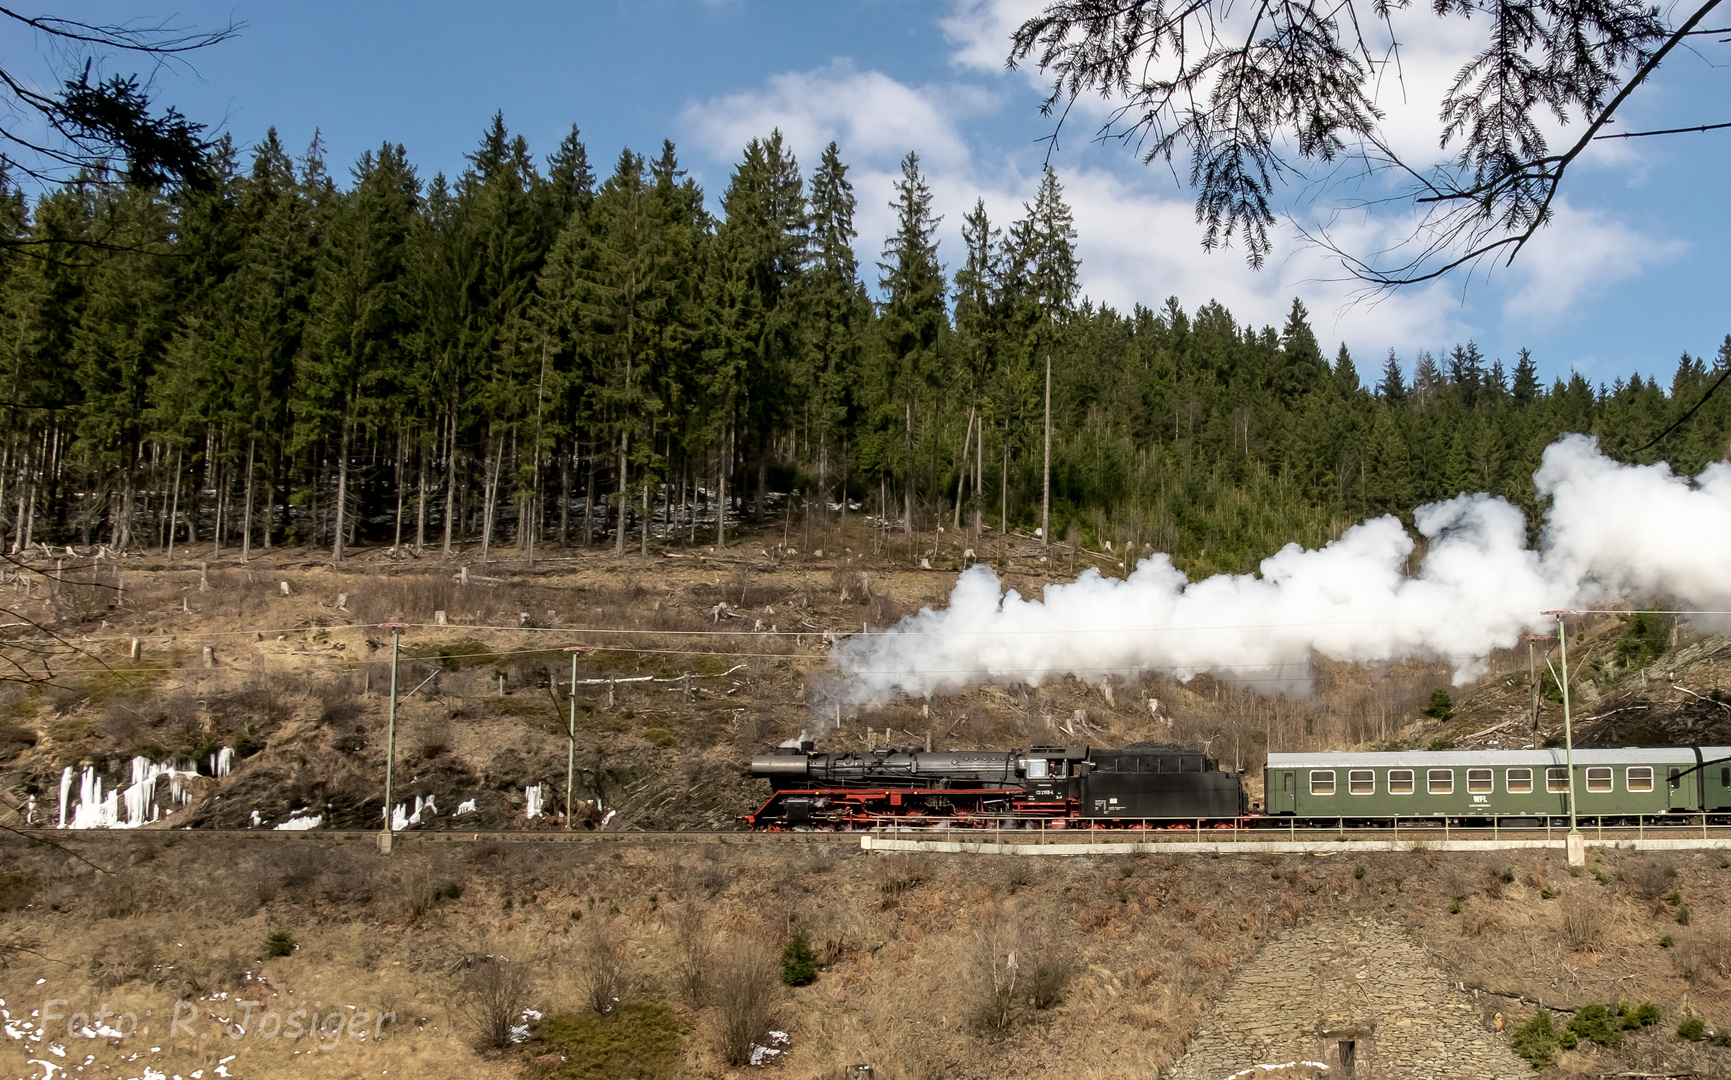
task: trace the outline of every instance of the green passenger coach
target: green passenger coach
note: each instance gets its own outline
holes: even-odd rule
[[[1424,751],[1369,753],[1271,753],[1265,772],[1265,813],[1281,817],[1328,819],[1446,818],[1491,821],[1503,819],[1565,819],[1569,813],[1569,773],[1563,749],[1500,751]],[[1645,818],[1672,814],[1731,813],[1731,747],[1680,747],[1574,751],[1574,788],[1577,817]]]

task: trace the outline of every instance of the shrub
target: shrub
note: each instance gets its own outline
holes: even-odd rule
[[[1427,749],[1432,752],[1440,752],[1450,750],[1455,747],[1455,743],[1453,739],[1445,737],[1439,737],[1434,739],[1428,744]]]
[[[450,882],[445,885],[441,891],[441,895],[446,898],[452,900],[460,899],[464,891],[464,886],[456,882]]]
[[[1448,910],[1450,914],[1460,914],[1463,909],[1463,900],[1458,897],[1451,900]]]
[[[689,1006],[699,1009],[705,1003],[712,979],[713,951],[710,937],[704,931],[701,912],[694,904],[685,904],[679,911],[675,921],[674,977],[676,989]]]
[[[754,941],[736,940],[718,968],[716,984],[716,996],[719,1006],[718,1029],[723,1057],[727,1064],[737,1066],[749,1063],[752,1044],[764,1038],[775,1022],[775,1009],[779,974],[773,954]]]
[[[426,871],[423,870],[412,875],[406,884],[405,892],[407,912],[411,921],[418,921],[433,907],[439,893]]]
[[[1636,896],[1653,903],[1672,892],[1677,872],[1674,866],[1668,863],[1645,861],[1620,875],[1623,881]],[[1674,903],[1682,899],[1679,895]]]
[[[1656,1024],[1662,1018],[1662,1013],[1658,1006],[1650,1001],[1633,1007],[1625,1000],[1619,1002],[1618,1009],[1621,1019],[1621,1026],[1628,1031]]]
[[[1659,947],[1663,949],[1671,949],[1674,945],[1674,938],[1670,935],[1663,935],[1659,941]]]
[[[1431,693],[1427,702],[1422,711],[1423,715],[1445,721],[1453,717],[1454,711],[1452,699],[1446,688],[1438,687]]]
[[[1684,926],[1690,925],[1691,917],[1691,912],[1688,905],[1678,904],[1675,914],[1675,919],[1678,924]]]
[[[587,1006],[596,1014],[606,1014],[615,1010],[626,986],[628,963],[623,943],[608,920],[596,919],[589,922],[589,927],[580,944],[577,957],[577,972]]]
[[[1359,864],[1355,866],[1353,874],[1355,880],[1362,880],[1365,876],[1366,872],[1366,868],[1364,864]]]
[[[1567,1026],[1567,1031],[1578,1037],[1608,1048],[1617,1048],[1621,1043],[1620,1024],[1605,1005],[1590,1004],[1581,1007]]]
[[[1070,948],[1059,947],[1038,947],[1032,950],[1033,956],[1029,962],[1026,979],[1029,1004],[1036,1010],[1046,1010],[1061,1002],[1076,967]]]
[[[1561,933],[1565,943],[1573,950],[1578,952],[1592,950],[1597,944],[1601,933],[1603,916],[1601,909],[1596,905],[1584,899],[1572,898],[1565,901],[1562,908]]]
[[[277,958],[289,956],[296,950],[297,943],[292,933],[285,929],[279,929],[270,933],[267,937],[264,944],[264,953],[267,958]]]
[[[662,727],[649,727],[644,729],[643,734],[644,739],[655,747],[664,749],[674,746],[677,742],[677,738],[669,729]]]
[[[1651,612],[1639,612],[1619,617],[1625,625],[1615,647],[1616,664],[1625,669],[1644,668],[1668,649],[1668,631],[1661,616]]]
[[[1696,1015],[1679,1022],[1676,1030],[1679,1037],[1687,1041],[1700,1041],[1705,1034],[1706,1026],[1704,1020]]]
[[[978,1027],[989,1032],[1003,1032],[1014,1024],[1023,998],[1022,975],[1015,942],[998,927],[979,932],[975,940],[968,972],[971,992],[970,1010],[972,1022]]]
[[[811,949],[807,935],[803,932],[796,932],[788,939],[781,956],[781,981],[786,985],[795,987],[808,985],[816,980],[818,972],[817,961]]]
[[[529,964],[489,953],[475,961],[461,981],[455,1001],[459,1016],[473,1032],[477,1045],[484,1049],[499,1049],[510,1045],[513,1027],[521,1023],[524,1011],[530,1006],[533,980]]]
[[[1731,1028],[1722,1028],[1717,1031],[1712,1039],[1712,1045],[1716,1047],[1731,1047]]]
[[[1516,1053],[1536,1069],[1542,1069],[1552,1064],[1559,1039],[1549,1012],[1539,1008],[1524,1023],[1514,1028],[1511,1033],[1511,1042]]]

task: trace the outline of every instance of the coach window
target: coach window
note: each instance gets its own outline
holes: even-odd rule
[[[1333,795],[1335,791],[1336,778],[1334,770],[1311,770],[1310,775],[1310,795]]]
[[[1613,769],[1609,767],[1589,767],[1586,771],[1586,790],[1590,793],[1599,793],[1610,792],[1614,790],[1614,782]]]
[[[1414,772],[1409,769],[1391,769],[1388,773],[1387,782],[1389,795],[1409,795],[1414,793]]]
[[[1506,771],[1506,789],[1508,793],[1531,793],[1533,789],[1533,774],[1531,769],[1523,768],[1511,768]]]
[[[1494,792],[1494,774],[1492,769],[1467,769],[1467,789],[1469,793],[1486,794]]]
[[[1654,787],[1654,771],[1649,765],[1642,767],[1627,767],[1626,772],[1626,790],[1632,792],[1651,792]]]
[[[1427,792],[1431,794],[1452,794],[1454,787],[1454,774],[1452,769],[1432,769],[1427,771]]]
[[[1370,795],[1375,793],[1375,787],[1374,772],[1370,770],[1350,770],[1349,775],[1349,793],[1355,795]]]
[[[1552,767],[1547,769],[1546,778],[1547,784],[1546,789],[1548,793],[1565,793],[1570,790],[1570,786],[1566,767]]]

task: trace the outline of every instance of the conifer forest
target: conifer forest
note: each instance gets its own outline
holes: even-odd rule
[[[1279,328],[1244,325],[1216,302],[1189,312],[1154,295],[1128,312],[1095,305],[1079,293],[1080,240],[1053,173],[1023,207],[975,206],[962,223],[963,249],[939,250],[932,193],[911,153],[895,191],[893,236],[858,237],[855,194],[836,146],[801,164],[778,133],[750,142],[713,204],[680,167],[672,144],[596,169],[575,130],[541,159],[496,116],[458,176],[421,177],[401,146],[386,142],[347,168],[284,147],[273,130],[249,150],[218,142],[209,187],[149,189],[76,178],[34,197],[13,189],[0,212],[0,348],[7,385],[0,392],[0,548],[14,552],[45,544],[249,552],[289,544],[314,545],[339,562],[351,546],[530,560],[564,548],[725,544],[737,525],[855,513],[875,516],[893,539],[946,528],[973,540],[1040,525],[1049,406],[1051,536],[1090,547],[1167,551],[1191,574],[1246,570],[1288,541],[1320,545],[1355,521],[1470,491],[1505,495],[1535,518],[1531,478],[1541,450],[1563,431],[1592,432],[1612,455],[1693,472],[1722,457],[1731,434],[1731,396],[1711,398],[1687,424],[1648,447],[1731,367],[1731,336],[1713,357],[1680,356],[1670,387],[1642,379],[1541,381],[1533,357],[1487,358],[1469,341],[1410,356],[1355,357],[1319,342],[1299,301]]]

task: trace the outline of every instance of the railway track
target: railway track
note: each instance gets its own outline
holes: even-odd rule
[[[1353,827],[1342,824],[1299,826],[1288,827],[1127,829],[1028,829],[896,827],[870,831],[722,832],[406,831],[394,835],[396,849],[475,843],[671,846],[857,845],[866,850],[949,850],[1028,853],[1032,849],[1054,849],[1053,854],[1128,849],[1157,852],[1312,851],[1434,849],[1443,851],[1563,847],[1564,828],[1403,824],[1396,827]],[[43,830],[44,838],[122,846],[152,839],[199,842],[229,841],[290,845],[337,843],[377,844],[381,833],[370,830],[315,830],[284,832],[261,830]],[[1731,849],[1731,825],[1695,824],[1582,825],[1587,845],[1663,849]]]

